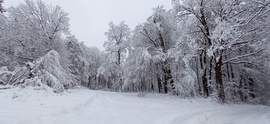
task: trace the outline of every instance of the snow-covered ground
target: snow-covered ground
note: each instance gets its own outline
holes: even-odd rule
[[[220,105],[212,101],[203,99],[181,99],[169,96],[163,96],[156,94],[149,94],[144,97],[138,97],[136,93],[115,93],[100,91],[94,91],[83,89],[72,90],[61,94],[56,94],[35,90],[24,90],[18,91],[18,89],[7,90],[0,90],[0,124],[270,124],[270,107],[258,105]]]

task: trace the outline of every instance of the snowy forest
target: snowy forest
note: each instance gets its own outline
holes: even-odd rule
[[[270,104],[270,0],[172,0],[173,9],[166,11],[162,5],[153,9],[152,15],[132,29],[123,21],[118,24],[108,21],[108,31],[104,33],[107,39],[104,43],[105,52],[95,47],[90,47],[81,42],[70,32],[69,15],[59,6],[49,5],[39,0],[27,0],[23,3],[3,10],[2,4],[4,0],[0,0],[0,85],[24,88],[28,87],[58,93],[81,86],[94,90],[101,90],[117,92],[136,92],[142,95],[149,93],[166,94],[188,98],[211,98],[220,103],[235,103]]]

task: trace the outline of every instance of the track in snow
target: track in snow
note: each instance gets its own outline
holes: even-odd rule
[[[184,99],[172,98],[169,96],[163,96],[150,94],[143,98],[137,97],[137,94],[119,93],[114,93],[98,91],[82,90],[72,90],[71,93],[65,93],[61,95],[47,93],[40,91],[18,91],[10,89],[11,90],[5,90],[0,93],[0,124],[79,124],[156,124],[270,124],[270,108],[265,106],[239,105],[222,105],[203,99]]]

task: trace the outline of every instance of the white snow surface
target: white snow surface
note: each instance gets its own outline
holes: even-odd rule
[[[148,94],[144,97],[138,97],[136,93],[116,93],[101,91],[93,91],[86,89],[80,89],[70,90],[61,94],[57,94],[31,88],[25,89],[16,88],[12,89],[0,90],[0,124],[270,124],[270,107],[259,105],[232,105],[227,104],[221,105],[213,101],[206,99],[182,99],[168,95]]]

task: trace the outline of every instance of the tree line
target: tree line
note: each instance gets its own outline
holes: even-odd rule
[[[64,88],[69,88],[79,85],[87,87],[91,89],[98,89],[123,92],[152,92],[166,94],[176,95],[184,97],[197,97],[214,98],[221,102],[238,102],[261,103],[268,104],[270,83],[269,77],[270,71],[270,44],[269,39],[270,21],[270,0],[264,0],[172,0],[173,8],[170,10],[166,10],[161,6],[154,8],[152,14],[142,23],[138,25],[132,30],[124,21],[117,24],[110,22],[108,31],[104,33],[107,39],[104,43],[105,51],[101,51],[97,48],[85,46],[83,43],[78,41],[69,31],[69,22],[68,13],[64,12],[59,6],[52,7],[39,0],[35,1],[26,0],[24,4],[9,8],[6,11],[7,15],[2,14],[0,18],[1,23],[0,44],[1,55],[0,67],[7,67],[7,70],[12,71],[25,66],[27,62],[37,63],[36,61],[45,56],[48,58],[48,53],[59,55],[59,65],[64,69],[60,69],[59,73],[64,73],[70,76],[70,85],[65,85]],[[52,74],[57,78],[57,74]]]

